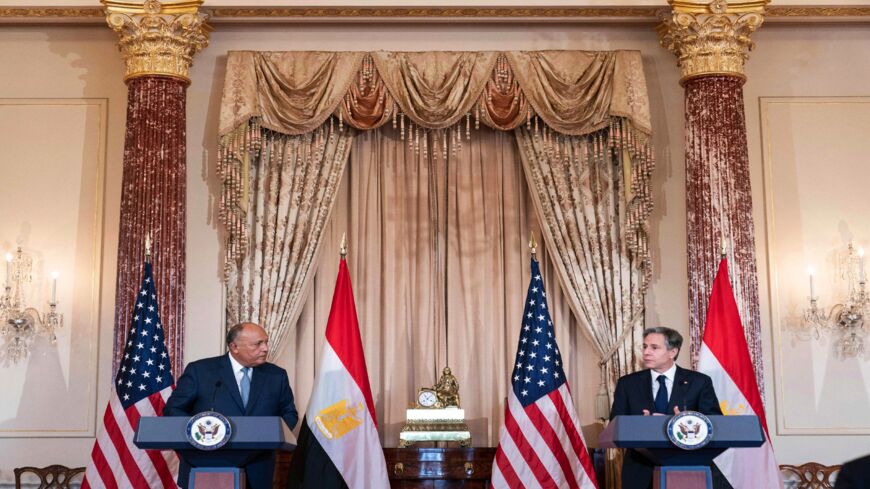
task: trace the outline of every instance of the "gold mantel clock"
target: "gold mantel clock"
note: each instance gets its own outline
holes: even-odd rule
[[[414,406],[406,410],[406,422],[400,434],[399,448],[409,447],[416,442],[443,441],[443,442],[456,441],[463,447],[471,446],[471,434],[465,422],[464,411],[460,406],[459,386],[449,367],[445,367],[438,382],[432,388],[424,387],[418,390]]]

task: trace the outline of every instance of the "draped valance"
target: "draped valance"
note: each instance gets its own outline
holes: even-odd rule
[[[593,151],[600,156],[608,147],[623,151],[636,162],[627,169],[628,198],[631,202],[628,218],[630,248],[649,263],[644,229],[651,207],[648,182],[651,171],[650,112],[640,52],[634,51],[374,52],[277,52],[229,51],[220,116],[219,172],[223,187],[219,216],[227,230],[227,266],[243,258],[248,244],[245,229],[250,157],[259,148],[263,130],[291,136],[312,135],[300,158],[320,157],[328,135],[341,134],[345,125],[360,130],[377,129],[390,121],[414,150],[428,153],[426,131],[445,131],[442,150],[461,148],[463,136],[470,138],[471,130],[483,124],[497,130],[513,130],[523,125],[537,135],[540,124],[547,151],[559,153],[558,137],[591,135],[595,140]],[[645,265],[645,284],[650,274]]]
[[[650,134],[649,107],[640,53],[636,51],[430,52],[262,52],[238,51],[228,53],[226,82],[221,106],[220,135],[224,137],[252,119],[257,119],[261,127],[294,136],[313,131],[334,115],[356,129],[374,129],[401,116],[424,129],[442,129],[472,118],[495,129],[510,130],[536,117],[556,132],[569,135],[584,135],[608,126],[613,116],[629,119],[634,129]]]

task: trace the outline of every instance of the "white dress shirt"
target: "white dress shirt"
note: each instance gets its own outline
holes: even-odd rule
[[[244,375],[243,370],[245,367],[238,362],[231,354],[228,354],[231,364],[238,389],[241,394],[241,388],[240,383]],[[249,372],[249,376],[252,381],[253,375],[253,368],[251,368]]]
[[[666,379],[665,384],[666,385],[668,401],[673,390],[674,379],[677,366],[673,363],[672,367],[663,373],[659,373],[651,369],[652,379],[652,389],[653,399],[655,399],[658,392],[659,387],[658,376],[665,376]]]

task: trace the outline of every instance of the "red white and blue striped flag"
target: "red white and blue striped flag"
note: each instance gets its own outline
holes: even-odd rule
[[[581,433],[581,427],[566,380],[561,357],[547,305],[547,299],[537,260],[531,260],[531,279],[527,295],[514,368],[511,378],[511,386],[505,411],[505,424],[502,428],[492,471],[492,488],[597,488],[592,462]]]
[[[120,368],[116,375],[113,388],[82,484],[82,489],[95,488],[177,488],[176,479],[178,460],[173,451],[141,450],[133,444],[135,430],[141,416],[160,416],[164,406],[174,387],[171,365],[165,343],[164,330],[160,321],[151,264],[146,262],[142,284],[136,299],[135,311],[131,321],[131,327]]]

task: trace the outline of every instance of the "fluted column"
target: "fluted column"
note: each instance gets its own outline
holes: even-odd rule
[[[136,310],[136,298],[142,275],[146,234],[150,233],[152,240],[152,259],[159,311],[174,374],[180,373],[183,360],[185,297],[186,187],[186,88],[189,84],[188,72],[194,55],[207,45],[210,28],[205,22],[207,17],[198,11],[202,0],[167,3],[151,0],[141,3],[103,0],[109,25],[119,36],[119,47],[126,64],[125,82],[129,85],[121,197],[114,330],[113,373],[117,369],[126,341],[131,319]]]
[[[763,371],[756,257],[743,93],[742,88],[745,81],[744,65],[753,46],[750,36],[762,23],[767,0],[755,1],[697,3],[670,0],[671,10],[657,29],[662,45],[677,56],[685,93],[686,138],[685,143],[689,310],[692,366],[697,364],[710,293],[724,241],[727,245],[731,277],[758,383],[763,392]]]

